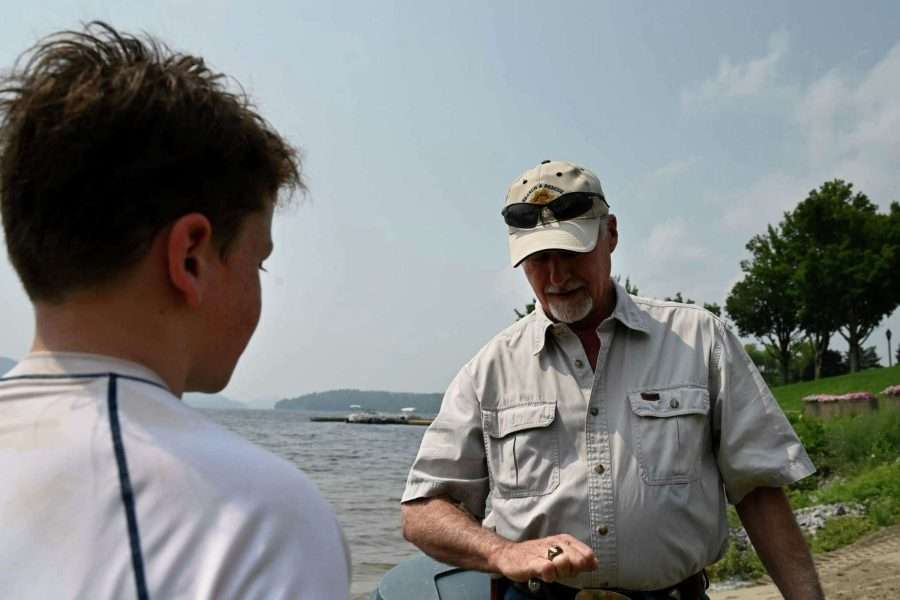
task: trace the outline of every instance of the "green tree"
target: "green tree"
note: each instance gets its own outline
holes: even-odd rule
[[[688,298],[684,298],[681,292],[677,291],[674,296],[665,298],[665,301],[672,301],[687,304],[696,304],[695,300]],[[722,307],[716,303],[703,303],[703,308],[714,314],[718,317],[722,318]]]
[[[766,234],[754,236],[746,246],[751,255],[751,259],[742,261],[740,266],[745,276],[730,291],[725,304],[726,311],[742,336],[753,336],[763,341],[776,356],[782,381],[786,383],[790,381],[790,370],[792,359],[792,347],[800,337],[799,321],[800,305],[794,278],[794,268],[788,256],[789,246],[777,228],[769,226]]]
[[[523,313],[519,312],[516,308],[513,309],[516,316],[516,320],[520,320],[535,310],[535,306],[536,300],[532,298],[532,302],[526,304],[524,310],[526,311]]]
[[[779,371],[777,361],[772,353],[765,348],[759,348],[756,344],[750,343],[744,345],[744,349],[752,361],[759,371],[766,383],[770,386],[778,385]]]
[[[859,369],[862,370],[874,368],[883,368],[875,346],[867,346],[861,353],[860,358]]]
[[[630,281],[630,277],[626,277],[623,287],[629,295],[638,296],[639,292],[637,286]],[[614,278],[617,283],[622,284],[621,279],[621,275],[616,275]]]
[[[848,343],[849,365],[851,373],[857,371],[861,364],[863,344],[878,324],[900,304],[900,284],[896,275],[900,270],[900,206],[892,202],[889,214],[881,214],[865,194],[854,191],[851,183],[835,179],[810,192],[807,198],[785,217],[783,232],[788,242],[798,295],[801,301],[800,319],[803,328],[816,345],[817,364],[825,351],[832,332],[837,331]]]
[[[715,303],[704,303],[703,306],[704,308],[718,317],[722,317],[722,308],[719,304]]]
[[[683,297],[681,292],[677,291],[673,297],[665,297],[664,301],[672,301],[687,304],[695,304],[695,301],[692,299],[687,298],[687,299]]]

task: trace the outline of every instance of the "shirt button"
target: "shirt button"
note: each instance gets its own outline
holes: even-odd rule
[[[670,401],[670,405],[673,409],[677,409],[679,406],[679,402],[677,399],[673,399]]]
[[[584,364],[582,360],[578,359],[577,358],[574,362],[575,366],[580,369],[581,368],[585,365]]]
[[[599,412],[599,409],[596,407],[591,407],[589,410],[590,414],[593,416],[597,416]]]
[[[597,533],[600,535],[604,536],[608,534],[608,527],[602,525],[597,528]]]
[[[598,474],[603,474],[605,470],[604,466],[602,464],[598,464],[595,468],[595,472]]]

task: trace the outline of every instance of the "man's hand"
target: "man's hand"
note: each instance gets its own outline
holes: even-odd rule
[[[558,579],[567,578],[584,571],[591,571],[597,568],[598,564],[591,548],[567,533],[518,543],[509,542],[499,547],[490,560],[496,571],[513,581],[526,581],[533,578],[538,578],[547,582],[552,582]],[[548,556],[548,550],[556,545],[564,551],[550,560]]]
[[[502,537],[483,527],[464,509],[447,497],[434,497],[405,503],[401,507],[404,537],[437,560],[464,568],[500,574],[514,581],[526,581],[534,577],[549,582],[568,577],[580,572],[596,569],[598,565],[591,548],[567,533],[517,543]],[[548,560],[548,549],[558,545],[564,552]]]

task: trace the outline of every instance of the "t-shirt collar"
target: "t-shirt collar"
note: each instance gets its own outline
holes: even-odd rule
[[[161,377],[145,366],[125,359],[95,354],[72,352],[39,351],[29,353],[8,372],[0,377],[10,377],[40,375],[80,375],[113,373],[130,377],[146,380],[167,389],[168,387]]]

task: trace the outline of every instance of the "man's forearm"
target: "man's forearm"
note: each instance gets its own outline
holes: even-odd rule
[[[478,524],[469,513],[447,498],[437,497],[410,502],[402,505],[403,534],[406,539],[420,548],[427,554],[440,561],[467,569],[489,572],[499,572],[492,560],[502,546],[511,542]]]
[[[787,600],[820,600],[824,597],[810,552],[784,493],[780,488],[761,487],[752,491],[735,506],[756,551],[776,585]]]

